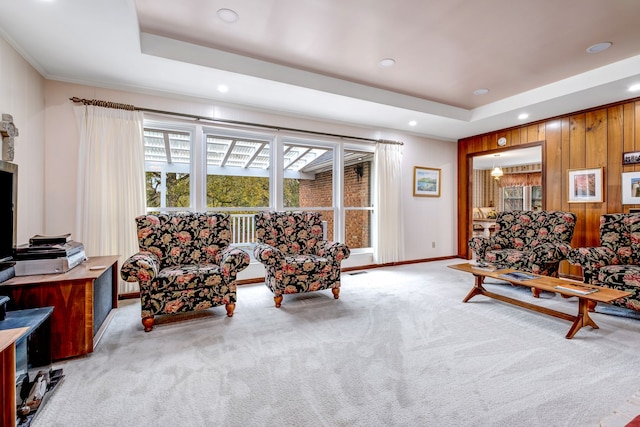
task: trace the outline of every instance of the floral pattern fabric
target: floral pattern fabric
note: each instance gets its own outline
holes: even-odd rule
[[[322,223],[318,212],[263,212],[255,215],[256,238],[257,243],[254,249],[254,257],[265,266],[265,284],[277,296],[285,294],[307,292],[340,287],[340,262],[350,256],[350,249],[342,243],[323,240]]]
[[[212,213],[178,213],[176,214],[144,215],[136,218],[140,251],[125,261],[121,269],[121,277],[127,281],[137,281],[140,287],[142,315],[142,319],[156,315],[199,310],[221,305],[236,304],[236,274],[249,266],[249,254],[239,249],[230,247],[231,237],[231,222],[228,214]]]
[[[640,214],[628,214],[617,213],[601,215],[600,220],[600,247],[585,247],[572,249],[567,258],[570,263],[581,266],[583,270],[584,282],[596,285],[631,292],[631,296],[615,300],[610,304],[640,311]]]
[[[566,258],[571,248],[570,243],[572,239],[576,221],[576,215],[570,212],[554,211],[510,211],[497,213],[495,232],[491,237],[473,237],[469,242],[469,246],[476,255],[477,260],[492,264],[499,268],[509,268],[531,272],[535,274],[557,277],[560,262]]]

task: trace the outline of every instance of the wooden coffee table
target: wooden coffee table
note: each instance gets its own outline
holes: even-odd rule
[[[595,303],[600,302],[607,303],[628,296],[632,293],[580,283],[576,281],[537,275],[535,279],[520,280],[503,276],[504,274],[513,272],[522,273],[512,269],[506,269],[491,271],[476,268],[467,262],[462,264],[451,265],[447,267],[454,269],[471,273],[475,278],[475,283],[473,288],[462,301],[466,303],[476,295],[482,295],[508,303],[573,322],[566,336],[570,340],[580,328],[588,325],[595,329],[599,328],[589,314],[589,302]],[[578,298],[578,315],[572,315],[488,291],[482,286],[486,276],[518,285],[561,294],[566,297],[574,296]],[[557,288],[558,285],[568,285],[579,285],[586,288],[599,289],[595,292],[585,295]]]

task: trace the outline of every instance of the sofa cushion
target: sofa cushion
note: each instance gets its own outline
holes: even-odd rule
[[[183,265],[166,267],[159,272],[156,282],[155,291],[178,291],[198,287],[218,287],[222,282],[222,276],[219,265],[209,264],[202,264],[200,265]]]
[[[486,254],[485,260],[490,263],[498,265],[503,265],[507,264],[512,265],[520,264],[528,261],[529,253],[520,250],[512,249],[504,249],[502,250],[496,250],[488,251]]]
[[[323,235],[322,220],[317,212],[287,212],[283,213],[275,212],[267,212],[262,215],[256,216],[256,227],[257,241],[267,244],[276,248],[286,255],[290,255],[294,256],[303,253],[315,252],[318,242],[323,239]],[[264,226],[268,223],[269,227]]]
[[[640,289],[640,265],[607,265],[598,269],[598,285],[620,290],[624,290],[629,287],[632,287]]]
[[[535,247],[543,243],[551,240],[556,241],[570,241],[573,234],[575,223],[575,219],[569,215],[559,211],[513,211],[509,212],[502,212],[498,217],[496,225],[496,235],[504,237],[510,242],[506,246],[521,250],[528,248]]]
[[[145,215],[137,218],[139,247],[141,251],[148,251],[157,255],[161,263],[161,267],[189,264],[206,264],[219,262],[220,252],[230,245],[231,237],[231,226],[228,214],[212,213],[180,213],[174,214]]]
[[[330,270],[331,268],[331,261],[327,258],[309,254],[301,254],[294,256],[285,256],[285,266],[283,270],[285,274],[298,274],[302,273],[307,274],[315,274]]]

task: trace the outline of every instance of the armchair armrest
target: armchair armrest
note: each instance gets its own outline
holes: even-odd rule
[[[235,277],[237,273],[247,268],[250,263],[249,255],[244,251],[240,249],[232,247],[226,247],[221,253],[220,267],[222,272],[225,277]]]
[[[282,251],[281,251],[275,247],[262,243],[256,243],[254,250],[254,255],[257,260],[266,266],[271,266],[271,267],[284,265],[285,261],[285,256]]]
[[[123,264],[120,271],[121,278],[128,282],[148,283],[157,276],[160,269],[160,261],[157,255],[150,252],[142,251],[144,252],[139,252],[128,258]]]
[[[317,249],[317,255],[329,258],[335,261],[339,262],[350,257],[350,250],[346,244],[332,241],[323,240],[318,242]]]
[[[605,265],[617,264],[616,253],[607,247],[583,247],[570,250],[567,256],[567,261],[572,264],[579,265],[583,268],[583,271],[585,282],[591,282],[597,278],[597,270]]]
[[[572,249],[569,243],[561,241],[546,241],[532,248],[530,257],[529,259],[531,264],[542,265],[553,263],[558,263],[561,261],[566,259],[568,254]]]
[[[508,240],[499,236],[492,236],[490,237],[474,237],[469,240],[469,246],[472,251],[475,252],[477,259],[484,260],[486,255],[486,251],[493,250],[506,249],[509,243]]]

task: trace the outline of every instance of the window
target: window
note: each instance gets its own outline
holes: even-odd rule
[[[503,195],[504,211],[523,210],[523,187],[504,187],[503,190]]]
[[[531,210],[542,209],[542,186],[518,186],[514,187],[503,187],[503,211],[524,210]]]
[[[219,136],[214,134],[206,134],[206,208],[238,208],[269,207],[269,174],[268,170],[270,162],[268,140],[254,140]]]
[[[144,133],[145,147],[145,159],[147,206],[148,210],[156,211],[161,210],[183,210],[191,207],[191,133],[154,129],[145,129]]]
[[[371,247],[372,215],[373,211],[372,202],[372,175],[373,153],[353,150],[344,150],[344,184],[345,228],[346,244],[351,248],[358,248]]]
[[[327,238],[345,241],[351,249],[371,247],[372,189],[372,175],[373,145],[368,150],[344,146],[344,142],[318,141],[288,138],[264,133],[243,133],[196,124],[192,127],[171,129],[161,125],[148,126],[144,131],[147,208],[148,212],[191,210],[229,211],[232,217],[233,241],[236,245],[248,245],[255,242],[253,216],[258,210],[312,210],[320,212],[326,226]],[[274,171],[273,164],[281,165]]]

